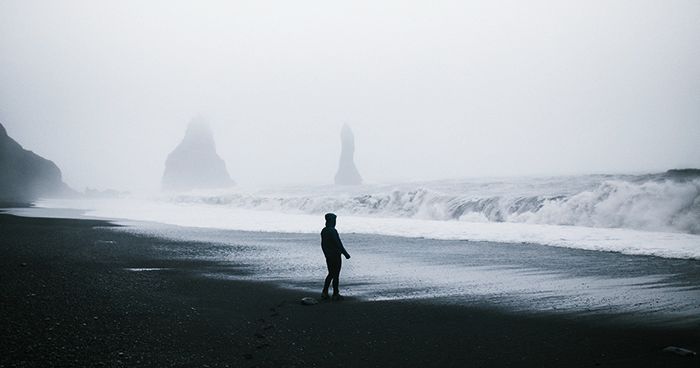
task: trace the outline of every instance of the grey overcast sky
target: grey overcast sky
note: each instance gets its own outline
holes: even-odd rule
[[[213,127],[218,150],[234,179],[244,185],[310,183],[331,183],[337,167],[341,125],[350,123],[356,138],[356,164],[368,183],[481,176],[638,172],[700,166],[700,0],[502,1],[69,1],[0,0],[0,120],[14,138],[26,147],[58,163],[68,183],[76,188],[157,189],[167,154],[178,144],[191,117],[203,114]]]

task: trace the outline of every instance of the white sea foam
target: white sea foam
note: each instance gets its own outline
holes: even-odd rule
[[[40,201],[37,206],[86,210],[90,216],[151,221],[177,225],[255,231],[314,233],[319,229],[324,212],[335,212],[340,216],[339,227],[348,232],[431,238],[520,243],[524,242],[564,247],[676,258],[700,259],[700,172],[695,169],[667,173],[631,176],[593,175],[586,176],[489,180],[447,181],[390,185],[328,186],[263,189],[234,188],[229,190],[163,194],[145,198],[57,200]]]
[[[338,229],[346,233],[360,233],[422,238],[501,242],[510,243],[534,243],[562,247],[601,251],[610,251],[636,255],[650,255],[671,258],[681,258],[700,259],[700,235],[679,233],[642,231],[628,229],[499,222],[470,222],[454,220],[445,221],[411,218],[393,218],[370,216],[346,215],[338,210],[339,218]],[[93,199],[89,200],[50,200],[37,202],[37,207],[54,208],[68,208],[86,210],[85,215],[94,217],[148,221],[182,226],[272,232],[303,233],[317,233],[323,225],[323,217],[319,215],[262,210],[253,210],[226,206],[187,202],[172,202],[143,199]]]
[[[322,214],[326,212],[337,212],[345,215],[390,217],[432,220],[459,220],[469,222],[504,222],[633,229],[653,231],[700,234],[700,176],[680,177],[666,174],[639,176],[589,176],[530,179],[514,179],[507,181],[438,182],[384,186],[289,188],[284,191],[247,191],[239,189],[225,192],[196,192],[163,196],[164,201],[186,204],[203,204],[242,209],[266,210],[289,213]]]
[[[170,268],[125,268],[125,270],[135,272],[142,272],[157,271],[170,270]]]

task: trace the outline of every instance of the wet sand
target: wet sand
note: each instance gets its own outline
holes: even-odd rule
[[[450,306],[411,301],[365,302],[349,299],[342,302],[303,306],[298,301],[309,293],[281,289],[271,284],[210,278],[201,275],[214,272],[250,272],[245,266],[182,258],[181,254],[202,254],[221,245],[175,241],[111,231],[109,223],[100,221],[26,218],[0,214],[0,280],[3,286],[0,302],[1,366],[117,366],[302,367],[376,367],[407,366],[430,367],[465,366],[488,367],[548,367],[641,366],[698,367],[700,360],[661,352],[668,344],[700,350],[700,329],[691,327],[663,328],[561,315],[517,315],[482,306]]]

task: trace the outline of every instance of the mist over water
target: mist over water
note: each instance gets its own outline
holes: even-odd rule
[[[340,131],[344,122],[352,126],[355,146],[354,162],[365,183],[394,183],[461,178],[656,172],[700,165],[700,129],[697,97],[700,93],[700,2],[619,0],[611,4],[585,1],[438,1],[430,4],[420,1],[356,1],[345,3],[271,1],[142,2],[133,0],[106,2],[72,0],[45,2],[8,0],[0,3],[0,120],[18,143],[57,164],[66,182],[75,189],[159,190],[167,156],[178,145],[189,121],[201,113],[210,123],[219,154],[233,179],[242,186],[333,183],[341,151]]]

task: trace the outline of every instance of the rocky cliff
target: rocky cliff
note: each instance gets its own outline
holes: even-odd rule
[[[179,191],[197,189],[222,188],[232,186],[234,182],[227,171],[225,163],[217,154],[212,132],[208,125],[200,119],[195,119],[189,124],[184,138],[178,146],[168,155],[162,180],[162,189],[167,190]]]
[[[335,176],[335,184],[342,185],[357,185],[362,183],[362,179],[354,163],[354,136],[350,127],[346,124],[344,124],[341,133],[341,146],[342,144],[339,166],[338,170]]]
[[[4,127],[0,123],[0,202],[28,203],[42,197],[60,196],[67,194],[71,191],[62,180],[62,175],[60,170],[53,162],[25,149],[8,135]]]

